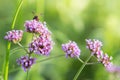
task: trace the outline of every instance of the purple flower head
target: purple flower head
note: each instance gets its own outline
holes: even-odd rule
[[[30,69],[30,67],[34,64],[36,59],[31,57],[29,58],[28,56],[25,56],[21,57],[21,58],[17,60],[18,65],[21,65],[23,69],[25,72],[29,69]]]
[[[98,61],[101,61],[102,57],[103,59],[103,55],[104,55],[102,50],[99,50],[94,54]]]
[[[68,57],[68,56],[72,58],[73,57],[79,57],[80,56],[80,52],[81,52],[79,48],[75,42],[73,41],[69,41],[68,43],[64,44],[62,44],[62,50],[66,53],[66,57]]]
[[[111,59],[112,61],[112,57],[109,57],[106,53],[104,54],[103,55],[101,61],[102,64],[107,68],[111,67],[112,64]]]
[[[114,73],[119,73],[120,75],[120,66],[112,65],[108,68],[105,69],[108,71]]]
[[[20,42],[22,38],[23,34],[23,31],[21,30],[11,30],[13,31],[8,31],[6,36],[3,38],[14,43]]]
[[[47,55],[45,56],[49,55],[53,47],[53,42],[49,36],[49,38],[42,36],[40,36],[38,37],[32,41],[29,45],[29,50],[30,52],[34,52],[34,53],[38,54]]]
[[[24,25],[25,26],[25,30],[30,33],[37,33],[41,35],[48,36],[51,34],[51,33],[46,26],[46,24],[40,22],[35,20],[28,20],[30,21],[26,21]]]
[[[101,49],[102,44],[103,43],[98,40],[92,39],[94,40],[88,39],[86,39],[87,47],[92,53],[93,54],[94,54]]]

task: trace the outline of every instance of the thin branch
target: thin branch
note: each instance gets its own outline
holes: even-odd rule
[[[37,63],[45,61],[50,60],[54,58],[63,57],[64,55],[63,54],[61,55],[53,56],[40,60],[35,63]]]
[[[26,53],[29,53],[27,49],[19,43],[17,43],[18,45],[26,51]]]

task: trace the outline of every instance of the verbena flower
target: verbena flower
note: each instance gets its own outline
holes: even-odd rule
[[[102,45],[102,44],[103,43],[98,40],[92,39],[94,40],[88,39],[86,39],[87,47],[92,53],[93,54],[94,54],[100,50]]]
[[[112,65],[110,66],[112,67],[107,68],[107,71],[114,73],[120,73],[120,66]]]
[[[117,66],[115,65],[111,62],[112,58],[111,56],[107,56],[109,55],[105,53],[105,55],[104,53],[100,61],[105,67],[108,72],[116,73],[120,73],[120,66]]]
[[[98,61],[102,61],[100,60],[102,59],[104,54],[102,50],[99,50],[94,54]]]
[[[68,43],[64,44],[62,44],[62,50],[66,53],[66,57],[69,57],[67,56],[72,57],[79,57],[80,56],[80,52],[81,52],[79,48],[75,42],[73,41],[69,41]]]
[[[105,52],[105,55],[101,49],[102,44],[103,43],[98,40],[92,39],[94,40],[88,39],[86,39],[87,47],[91,52],[93,55],[94,53],[94,55],[97,59],[97,60],[103,64],[105,66],[106,70],[108,70],[110,72],[115,71],[115,67],[113,67],[113,65],[111,61],[112,59],[112,57],[109,57]]]
[[[114,73],[120,73],[120,67],[118,66],[116,66],[111,62],[112,58],[113,57],[109,56],[105,53],[106,54],[103,54],[101,61],[101,62],[105,67],[107,71]]]
[[[29,58],[28,56],[25,56],[21,57],[21,58],[17,60],[18,65],[21,65],[23,69],[25,72],[29,69],[30,69],[30,67],[34,64],[36,59],[31,57]]]
[[[48,38],[43,36],[39,36],[41,37],[38,37],[32,41],[29,45],[29,50],[30,52],[34,52],[34,53],[38,54],[47,55],[45,56],[49,55],[53,47],[53,42],[50,37]]]
[[[8,31],[4,38],[5,39],[14,43],[20,42],[22,38],[23,34],[23,31],[21,30],[11,30],[13,31]]]
[[[112,62],[111,64],[112,57],[110,56],[109,58],[108,54],[104,53],[106,54],[103,54],[101,61],[103,65],[107,68],[107,67],[111,66]]]
[[[33,20],[29,20],[25,22],[24,27],[25,25],[25,30],[30,33],[37,33],[41,35],[48,36],[51,34],[51,33],[46,26],[46,24],[44,23],[38,22],[40,21]]]

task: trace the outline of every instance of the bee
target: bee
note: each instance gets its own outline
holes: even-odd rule
[[[32,12],[34,16],[33,19],[34,20],[39,21],[39,16],[34,13],[36,12]],[[40,15],[42,15],[41,13]]]
[[[39,21],[39,18],[36,14],[33,18],[33,20]]]
[[[33,20],[39,21],[39,17],[36,15],[34,11],[32,11],[33,16],[34,14]]]

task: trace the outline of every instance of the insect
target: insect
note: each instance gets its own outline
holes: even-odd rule
[[[36,12],[32,12],[34,16],[33,19],[34,20],[39,21],[39,16],[34,13]],[[42,16],[43,16],[43,14],[39,14]]]
[[[36,14],[33,18],[33,20],[39,21],[39,18]]]

